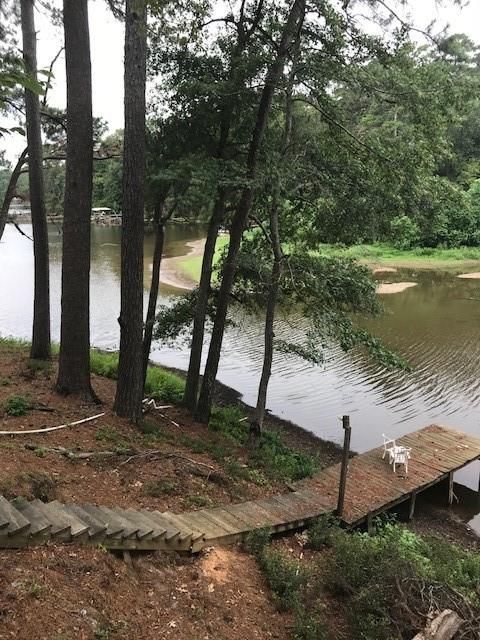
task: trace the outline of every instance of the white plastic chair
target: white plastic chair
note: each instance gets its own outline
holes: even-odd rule
[[[388,451],[389,455],[389,460],[391,456],[391,453],[396,446],[396,444],[395,439],[388,438],[385,434],[382,434],[383,440],[384,440],[383,445],[383,452],[382,459],[384,459]],[[390,447],[387,445],[391,444],[392,446]],[[391,464],[391,459],[390,462]]]
[[[389,462],[393,467],[393,472],[396,473],[396,465],[403,464],[405,469],[405,474],[408,475],[408,461],[411,456],[411,448],[399,445],[396,445],[395,439],[388,438],[385,434],[382,434],[384,440],[383,447],[383,453],[382,458],[383,460],[388,452],[389,458]]]
[[[393,472],[396,473],[396,464],[403,464],[405,469],[405,475],[408,475],[408,461],[411,456],[411,448],[402,446],[395,446],[394,451],[390,455],[390,463],[393,464]]]

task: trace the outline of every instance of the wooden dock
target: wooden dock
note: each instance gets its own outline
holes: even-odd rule
[[[480,439],[449,427],[431,425],[396,439],[397,444],[412,448],[407,477],[400,466],[395,475],[386,459],[382,459],[383,447],[376,448],[349,459],[344,507],[341,520],[347,525],[356,526],[401,503],[410,500],[410,515],[413,516],[416,496],[428,488],[448,479],[448,493],[445,498],[451,505],[453,497],[453,476],[455,472],[480,458]],[[308,488],[330,499],[333,510],[337,502],[341,464],[325,469],[313,478],[304,480],[297,484],[298,490]]]
[[[319,515],[333,512],[337,506],[340,466],[335,464],[312,478],[299,483],[296,491],[265,499],[178,514],[167,512],[102,507],[89,504],[63,504],[57,501],[47,503],[17,499],[11,502],[0,496],[0,548],[14,548],[45,543],[49,541],[68,542],[75,541],[87,544],[101,544],[110,549],[131,550],[198,551],[207,545],[232,543],[241,539],[251,531],[263,528],[278,532],[302,528]],[[394,474],[387,460],[382,460],[382,448],[377,448],[350,459],[348,469],[344,507],[342,519],[346,525],[356,526],[402,502],[410,499],[410,515],[413,515],[416,494],[448,478],[448,498],[453,499],[453,472],[480,458],[480,439],[449,428],[432,425],[398,439],[398,443],[413,448],[407,478],[401,470]]]

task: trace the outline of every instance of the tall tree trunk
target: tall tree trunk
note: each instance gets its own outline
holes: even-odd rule
[[[214,257],[219,228],[225,216],[225,207],[227,196],[226,188],[218,187],[208,228],[202,263],[201,274],[193,322],[191,350],[184,395],[184,403],[191,411],[195,410],[197,400],[206,316],[210,291]],[[257,0],[253,18],[247,29],[245,22],[245,2],[241,5],[240,16],[237,26],[237,41],[232,53],[229,74],[229,78],[231,86],[231,95],[223,107],[220,120],[220,133],[215,157],[220,160],[225,159],[236,104],[235,96],[245,85],[243,61],[245,51],[250,39],[254,34],[263,15],[264,0]]]
[[[150,354],[154,322],[155,322],[156,309],[159,287],[160,273],[161,263],[164,245],[165,229],[165,221],[163,217],[164,201],[163,199],[156,203],[155,207],[153,223],[155,232],[155,243],[153,256],[152,275],[145,325],[143,341],[143,388],[145,386],[148,364]]]
[[[235,274],[237,259],[243,233],[247,223],[253,199],[253,185],[257,170],[258,156],[267,123],[273,96],[284,67],[285,62],[292,42],[305,11],[305,0],[295,0],[289,13],[282,35],[276,57],[268,71],[261,97],[251,141],[247,161],[247,183],[244,188],[231,223],[229,248],[225,264],[222,273],[222,280],[218,297],[217,308],[204,375],[196,412],[196,418],[202,422],[208,422],[211,408],[216,377],[221,350],[230,294]]]
[[[65,394],[78,394],[89,400],[96,400],[90,381],[90,290],[89,286],[90,266],[90,227],[92,196],[93,137],[92,114],[91,67],[87,0],[64,0],[63,19],[64,23],[67,90],[67,135],[63,238],[61,311],[61,332],[58,379],[56,387],[59,392]]]
[[[32,342],[30,356],[36,359],[48,359],[51,355],[50,332],[49,271],[49,257],[48,234],[45,206],[43,171],[43,156],[40,119],[40,108],[38,95],[26,88],[25,93],[26,127],[27,133],[29,164],[29,185],[34,246],[34,302]],[[27,72],[36,80],[37,74],[36,43],[36,37],[33,0],[21,0],[21,16],[23,47],[23,56]]]
[[[209,222],[202,263],[198,295],[194,313],[192,337],[189,364],[184,395],[184,403],[193,412],[196,406],[203,346],[205,323],[209,297],[214,257],[219,228],[225,214],[225,207],[226,193],[224,189],[219,189],[216,198],[212,215]]]
[[[144,220],[145,144],[145,96],[146,74],[146,7],[145,0],[127,0],[125,19],[125,127],[124,138],[122,231],[121,254],[121,307],[119,320],[120,328],[120,351],[117,388],[114,408],[118,415],[129,418],[135,424],[141,420],[143,385],[143,264]]]
[[[27,160],[28,150],[28,146],[20,156],[13,170],[8,183],[0,210],[0,241],[1,241],[7,221],[9,209],[16,190],[17,183],[23,167]]]
[[[274,326],[276,309],[283,271],[283,255],[279,227],[279,215],[281,192],[281,176],[279,173],[273,191],[272,203],[269,214],[270,239],[273,256],[273,263],[267,300],[264,335],[264,356],[261,376],[259,384],[255,414],[250,426],[249,440],[251,445],[258,445],[263,427],[268,387],[271,376],[271,371],[274,349]],[[281,154],[278,171],[285,169],[290,147],[293,117],[292,97],[300,50],[300,34],[302,21],[300,21],[298,32],[292,57],[292,64],[289,75],[286,89],[285,110],[285,120],[281,146]]]

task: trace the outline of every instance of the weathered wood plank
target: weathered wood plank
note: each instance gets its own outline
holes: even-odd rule
[[[6,531],[8,536],[17,536],[27,531],[30,527],[30,522],[7,500],[2,495],[0,498],[1,520],[8,523],[8,527],[3,527]]]

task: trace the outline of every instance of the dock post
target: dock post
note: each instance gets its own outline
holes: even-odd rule
[[[348,463],[350,448],[351,429],[350,422],[350,418],[347,414],[342,417],[342,424],[344,431],[344,442],[339,488],[338,500],[336,512],[337,517],[341,517],[343,513],[347,474],[348,468]]]
[[[453,487],[454,483],[454,474],[452,470],[448,475],[448,504],[450,507],[453,503],[454,495]]]
[[[415,508],[416,502],[416,496],[418,495],[414,491],[411,495],[409,509],[409,514],[408,519],[409,521],[413,519],[414,515]]]

